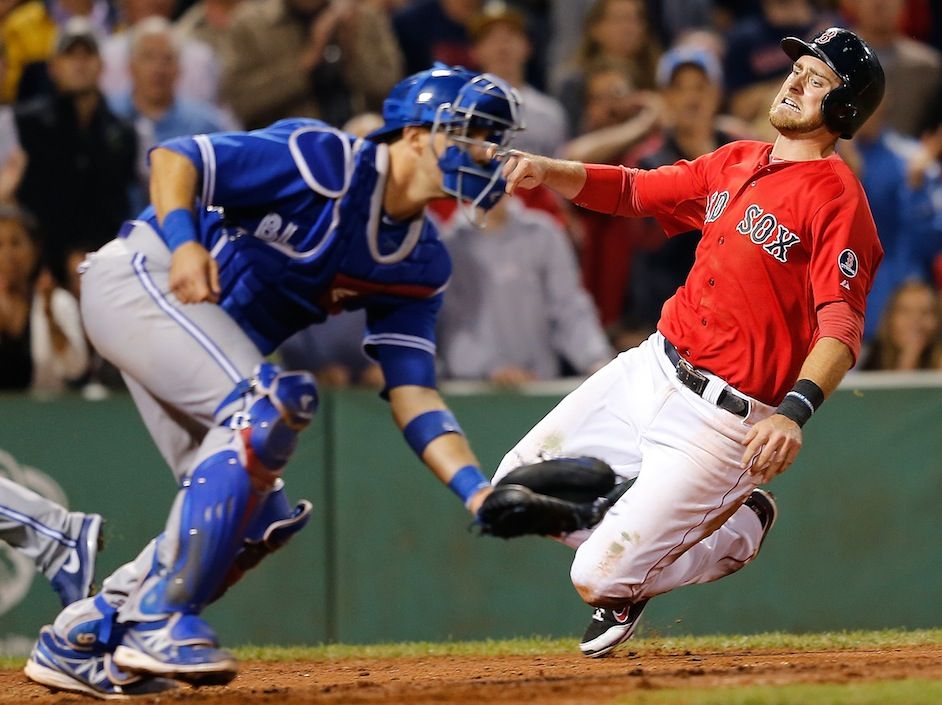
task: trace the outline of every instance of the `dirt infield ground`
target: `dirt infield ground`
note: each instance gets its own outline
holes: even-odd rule
[[[883,649],[794,653],[780,650],[675,652],[637,655],[625,650],[607,659],[589,660],[578,655],[475,657],[438,656],[434,657],[243,663],[240,675],[227,687],[196,690],[186,687],[172,694],[134,700],[141,703],[273,704],[288,705],[296,703],[423,705],[433,703],[505,705],[520,703],[551,703],[555,705],[599,705],[640,690],[698,687],[889,680],[907,678],[942,679],[942,645]],[[19,671],[0,671],[0,705],[39,705],[95,702],[82,696],[53,693],[28,681]]]

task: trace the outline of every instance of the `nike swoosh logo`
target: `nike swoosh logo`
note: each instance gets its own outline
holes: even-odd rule
[[[629,612],[629,607],[626,607],[621,610],[617,611],[613,610],[613,615],[616,621],[620,623],[623,623],[627,621]]]
[[[77,550],[70,551],[68,559],[61,569],[67,573],[74,574],[78,573],[81,566]]]

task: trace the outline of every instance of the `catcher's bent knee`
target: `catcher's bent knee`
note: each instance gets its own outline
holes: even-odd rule
[[[253,377],[240,381],[215,411],[217,422],[236,431],[244,456],[244,465],[250,474],[266,476],[266,470],[273,474],[271,481],[287,462],[296,447],[298,433],[308,426],[318,405],[318,394],[313,376],[309,372],[297,371],[285,372],[272,363],[264,362],[255,367]]]

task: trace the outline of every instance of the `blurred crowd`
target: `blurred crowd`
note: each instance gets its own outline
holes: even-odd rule
[[[933,0],[154,0],[0,0],[0,384],[0,388],[53,392],[72,387],[94,396],[121,381],[86,345],[77,306],[82,258],[114,236],[121,222],[148,204],[148,149],[174,136],[232,129],[253,129],[288,116],[317,117],[361,136],[377,124],[385,95],[399,79],[439,61],[494,73],[520,90],[527,128],[513,144],[519,149],[580,160],[651,168],[703,155],[734,139],[772,139],[766,112],[791,62],[777,44],[785,34],[809,38],[830,25],[851,27],[875,49],[886,71],[888,91],[883,105],[852,142],[842,141],[838,148],[864,184],[886,255],[867,305],[865,349],[858,370],[942,369],[942,173],[942,8]],[[470,225],[445,200],[433,209],[456,265],[438,330],[441,378],[483,380],[510,387],[530,381],[590,373],[653,331],[662,305],[685,280],[700,233],[666,239],[654,220],[625,220],[582,211],[539,189],[500,202],[481,230]],[[382,373],[360,352],[363,318],[349,312],[288,341],[280,352],[286,367],[312,369],[326,386],[382,386]]]

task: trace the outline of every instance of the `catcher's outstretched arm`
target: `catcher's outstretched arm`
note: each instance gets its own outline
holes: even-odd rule
[[[471,513],[476,516],[480,506],[492,489],[479,470],[480,465],[464,436],[437,390],[417,385],[403,385],[389,389],[389,398],[394,419],[413,449],[438,478],[460,496]]]

